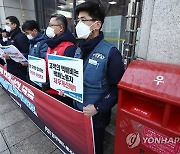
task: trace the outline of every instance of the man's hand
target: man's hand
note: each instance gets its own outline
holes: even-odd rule
[[[10,59],[9,55],[7,54],[2,54],[2,58],[3,57],[6,59]]]
[[[63,96],[61,97],[66,97],[64,93],[64,91],[60,90],[59,92],[58,90],[58,95]]]
[[[28,64],[29,63],[25,62],[20,61],[19,63],[23,66],[28,66]]]
[[[83,111],[84,115],[86,115],[88,117],[95,116],[93,115],[97,114],[97,111],[93,104],[90,104],[85,107],[83,107]]]

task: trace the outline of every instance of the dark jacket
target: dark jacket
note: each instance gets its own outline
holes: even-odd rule
[[[8,39],[8,40],[4,42],[2,39],[1,44],[3,46],[7,46],[11,44],[11,40]]]
[[[0,58],[0,65],[4,65],[5,64],[4,60]]]
[[[43,30],[41,30],[36,37],[31,40],[30,40],[29,55],[41,58],[45,58],[46,56],[46,54],[48,47],[47,43],[46,43],[49,39],[45,33],[45,31]]]
[[[0,64],[3,65],[5,64],[4,60],[0,58]],[[0,34],[0,43],[2,46],[2,36]]]
[[[29,52],[29,41],[25,34],[22,33],[20,29],[21,28],[17,28],[13,30],[10,33],[11,40],[11,44],[15,46],[27,59]],[[11,59],[7,59],[7,71],[19,78],[25,81],[26,81],[27,69],[28,68],[21,65],[21,64],[16,62]]]
[[[118,94],[118,90],[117,85],[121,78],[124,72],[124,65],[122,61],[122,57],[121,54],[116,47],[112,47],[109,52],[107,60],[107,67],[106,72],[103,72],[104,70],[102,69],[102,73],[106,73],[109,86],[109,90],[105,92],[103,96],[98,99],[94,104],[94,105],[98,112],[94,117],[93,115],[93,126],[97,128],[98,127],[106,127],[109,123],[110,121],[111,109],[117,102]],[[81,57],[83,60],[84,64],[89,61],[89,56],[97,45],[98,45],[100,41],[104,39],[104,36],[102,32],[99,35],[91,40],[87,41],[87,42],[83,40],[84,41],[80,42],[79,46],[81,50]],[[77,108],[77,106],[74,107]]]

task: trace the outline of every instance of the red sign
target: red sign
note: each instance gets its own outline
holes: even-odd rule
[[[71,154],[75,153],[92,154],[94,153],[94,143],[93,138],[92,120],[84,115],[82,112],[78,111],[53,98],[41,91],[26,83],[7,72],[1,65],[0,68],[0,84],[3,88],[24,111],[49,138],[61,149],[66,153],[71,153]]]

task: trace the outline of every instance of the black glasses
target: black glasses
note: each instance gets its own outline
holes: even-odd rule
[[[84,23],[87,21],[96,21],[98,19],[76,19],[75,21],[74,19],[74,24],[77,25],[80,21]]]
[[[61,25],[49,24],[49,27],[55,26],[59,26]]]

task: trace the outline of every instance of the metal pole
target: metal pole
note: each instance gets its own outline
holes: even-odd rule
[[[137,3],[136,0],[131,0],[128,6],[128,13],[126,17],[127,17],[127,21],[126,30],[125,29],[126,33],[126,37],[124,45],[123,57],[124,59],[125,68],[127,68],[130,62],[134,59],[134,54],[135,56],[134,52],[136,43],[137,24],[137,19],[139,11],[139,0],[138,1]]]
[[[72,30],[72,32],[75,37],[75,27],[74,20],[76,19],[75,12],[76,4],[76,0],[73,0],[73,5],[72,18],[73,21],[71,22],[73,22],[72,27],[73,32]]]
[[[25,14],[23,9],[22,0],[20,0],[20,7],[21,11],[22,21],[23,23],[26,19],[25,18]]]
[[[133,60],[135,55],[135,51],[136,39],[137,33],[138,19],[139,8],[140,2],[136,2],[136,9],[134,23],[134,32],[135,30],[133,37],[132,43],[133,45],[131,57],[132,57],[131,62]]]
[[[131,44],[132,46],[131,42],[132,38],[132,28],[133,20],[132,15],[134,11],[133,12],[134,8],[134,0],[130,0],[132,1],[128,4],[128,13],[126,17],[127,19],[126,28],[125,32],[126,30],[126,37],[124,45],[123,57],[124,59],[125,68],[127,68],[127,67],[130,62]]]

